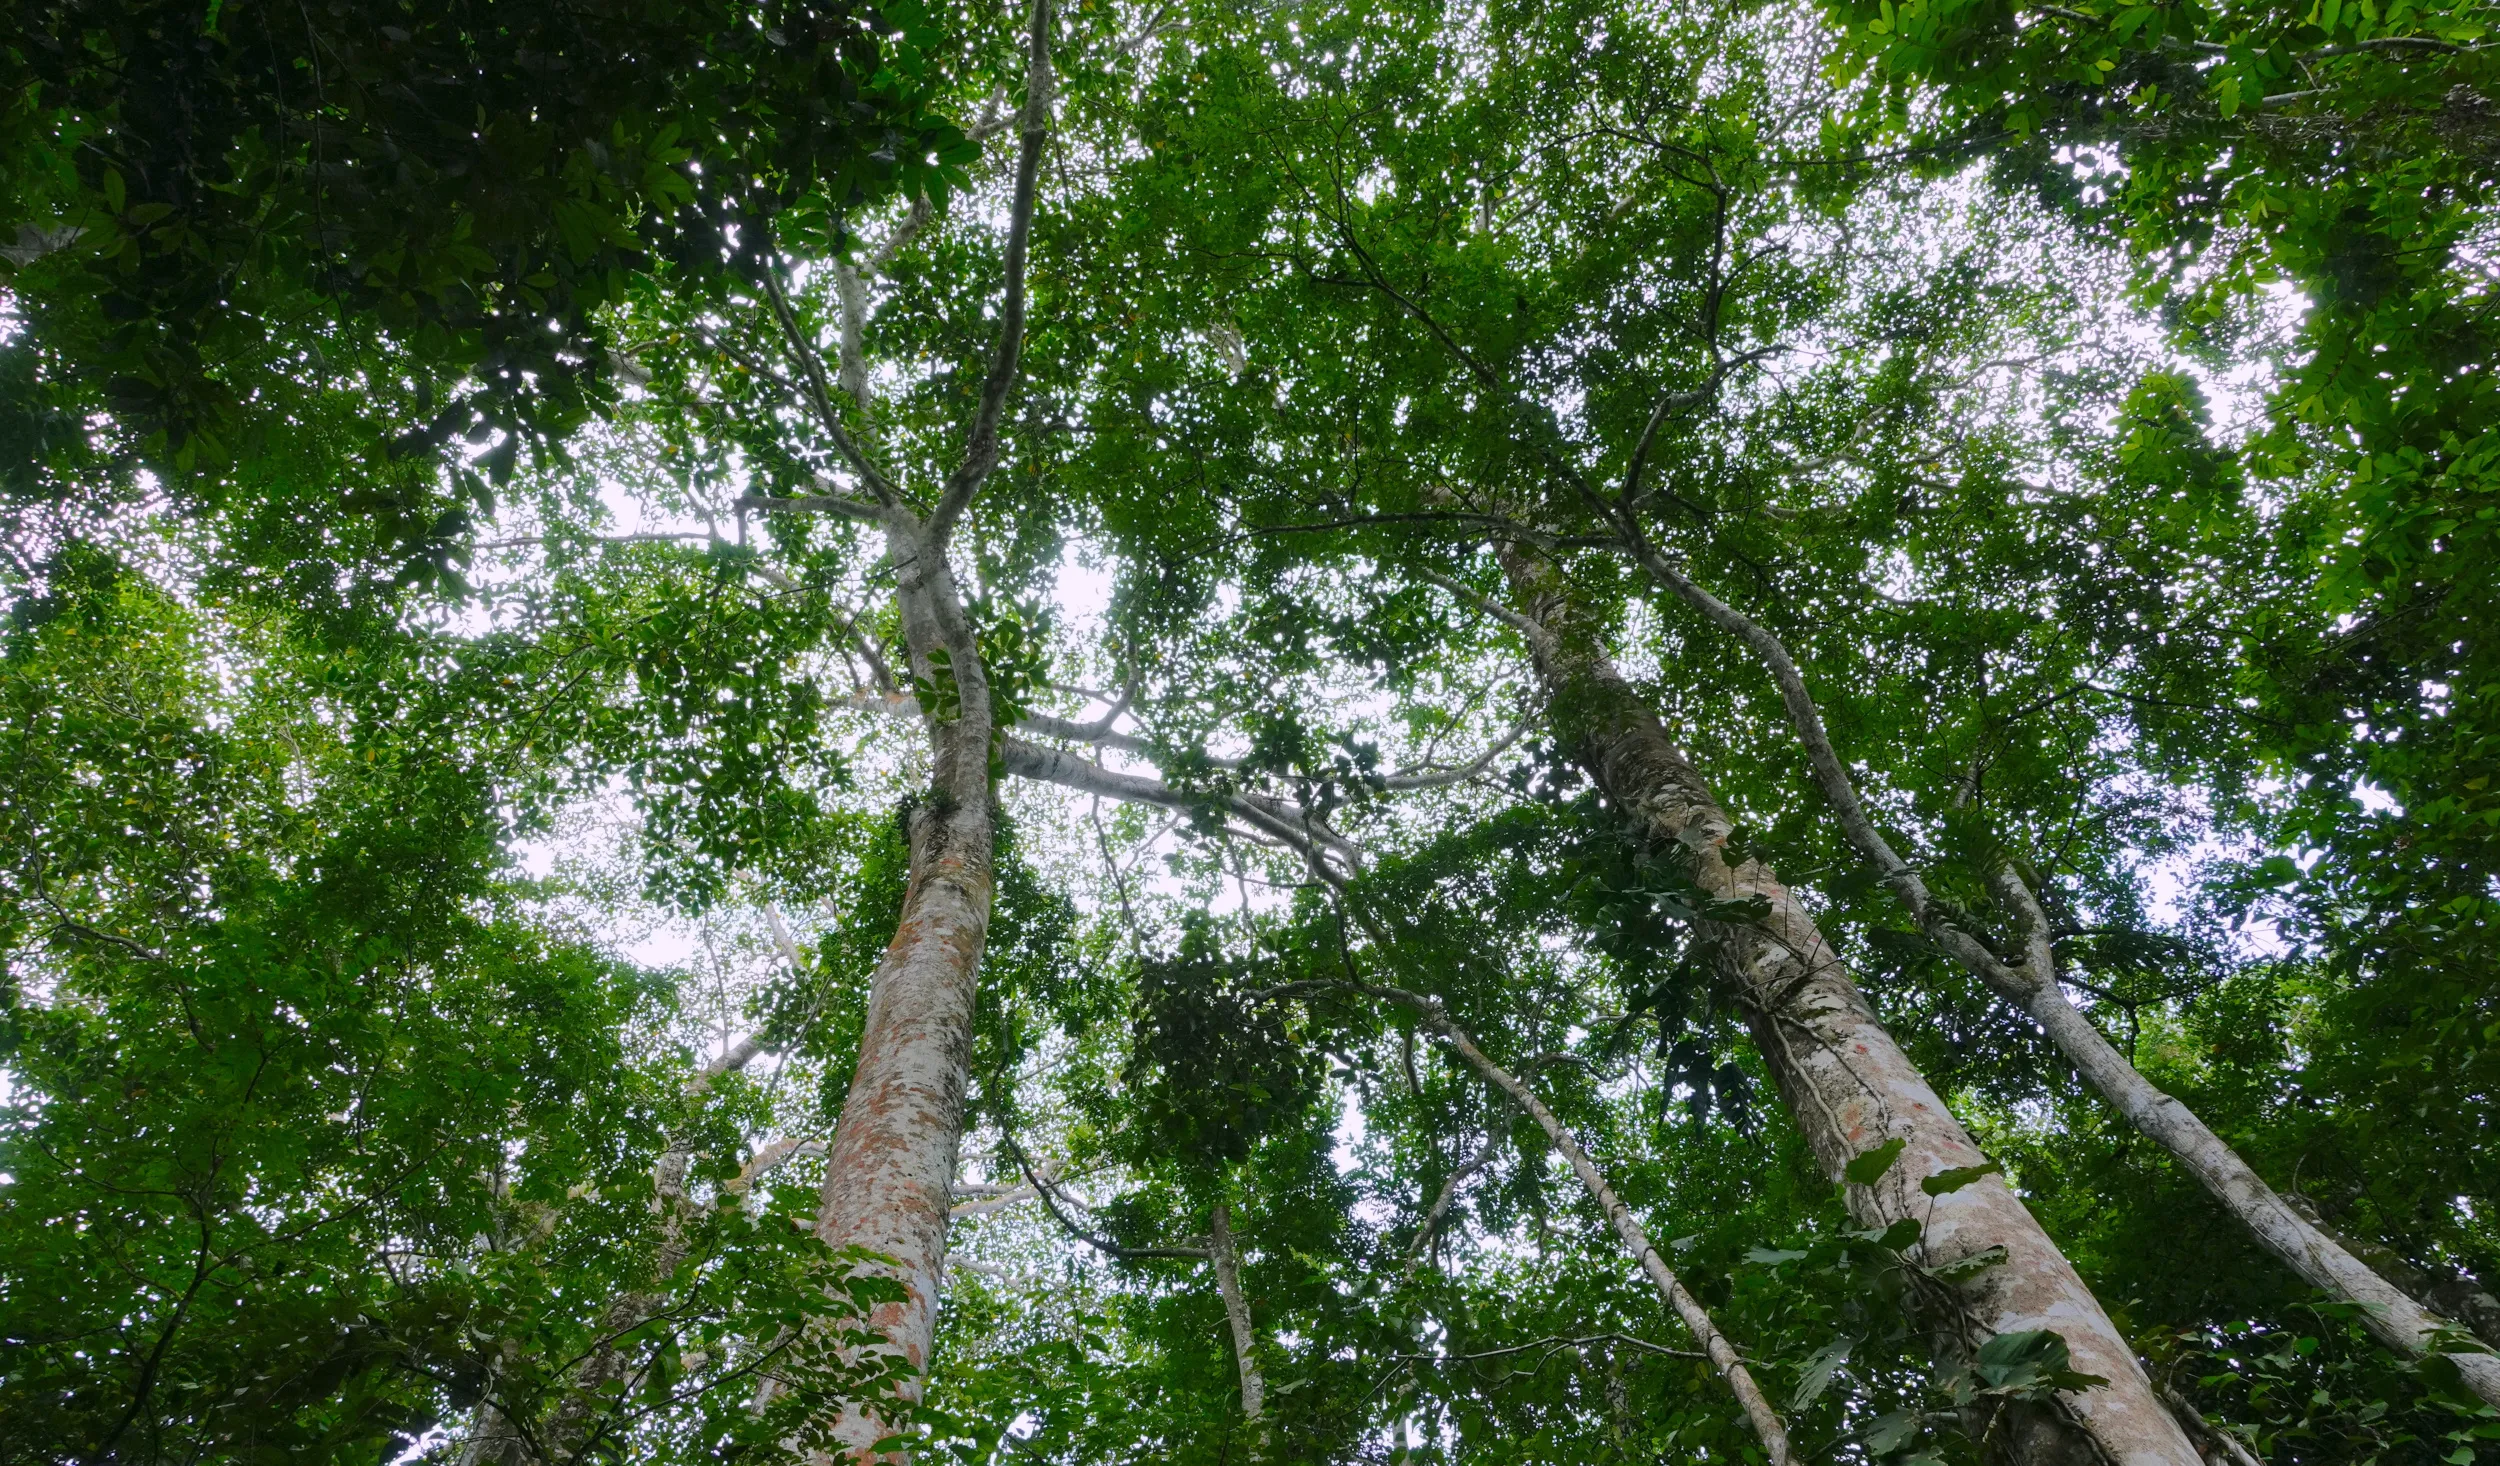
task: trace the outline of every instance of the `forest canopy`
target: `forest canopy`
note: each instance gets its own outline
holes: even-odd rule
[[[1715,5],[756,0],[33,0],[0,37],[0,1463],[1749,1463],[1872,1466],[2472,1466],[2500,1447],[2500,11],[2489,4],[1735,0]]]

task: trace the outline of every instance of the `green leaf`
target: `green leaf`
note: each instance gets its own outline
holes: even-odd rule
[[[1799,1383],[1791,1398],[1789,1408],[1793,1411],[1800,1411],[1811,1405],[1829,1386],[1839,1365],[1845,1361],[1858,1340],[1844,1335],[1816,1353],[1801,1372]]]
[[[1940,1196],[1955,1192],[2001,1169],[1995,1162],[1985,1162],[1978,1165],[1948,1168],[1923,1179],[1920,1184],[1921,1191],[1930,1196]]]
[[[1869,1426],[1863,1438],[1869,1452],[1878,1456],[1888,1455],[1904,1447],[1916,1437],[1923,1423],[1923,1415],[1913,1409],[1884,1414]]]
[[[1906,1138],[1896,1136],[1860,1154],[1849,1161],[1844,1169],[1844,1183],[1856,1185],[1871,1185],[1882,1178],[1898,1160],[1906,1145]]]

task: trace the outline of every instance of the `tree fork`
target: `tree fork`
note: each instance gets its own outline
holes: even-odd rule
[[[909,815],[909,871],[897,932],[873,974],[857,1068],[828,1149],[816,1233],[832,1249],[862,1248],[882,1256],[905,1297],[873,1309],[868,1326],[907,1369],[890,1401],[845,1401],[829,1427],[842,1461],[905,1460],[875,1448],[922,1397],[935,1334],[968,1086],[974,995],[993,903],[996,817],[990,767],[999,725],[986,669],[946,555],[950,535],[1000,462],[999,428],[1006,400],[1020,378],[1028,250],[1053,91],[1050,0],[1034,0],[1029,13],[1027,91],[1019,113],[998,333],[968,428],[963,458],[923,517],[844,433],[817,348],[774,295],[788,343],[807,372],[824,430],[853,456],[879,502],[859,506],[884,529],[911,670],[930,685],[953,682],[953,718],[924,706],[933,757],[929,798]]]
[[[1771,909],[1761,924],[1721,927],[1730,971],[1750,1009],[1748,1025],[1794,1121],[1836,1183],[1854,1158],[1895,1139],[1904,1144],[1899,1158],[1877,1183],[1846,1188],[1851,1213],[1870,1227],[1912,1218],[1924,1224],[1921,1245],[1933,1263],[1961,1260],[2002,1245],[2007,1261],[1953,1290],[1954,1316],[1926,1320],[1943,1349],[1973,1349],[1989,1335],[2052,1329],[2064,1339],[2077,1370],[2109,1380],[2105,1387],[2059,1396],[2059,1409],[2021,1408],[1984,1430],[1998,1459],[2026,1466],[2113,1461],[2120,1466],[2200,1466],[2201,1457],[2157,1395],[2135,1355],[2071,1264],[2014,1193],[1993,1175],[1931,1199],[1916,1183],[1942,1171],[1985,1165],[1985,1157],[1877,1019],[1836,953],[1789,890],[1758,860],[1731,866],[1720,848],[1733,825],[1652,711],[1589,638],[1557,568],[1514,543],[1498,549],[1559,737],[1604,792],[1660,844],[1689,851],[1698,885],[1720,899],[1766,899]]]

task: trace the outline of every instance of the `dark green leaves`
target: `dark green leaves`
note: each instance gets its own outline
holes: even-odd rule
[[[2064,1339],[2054,1331],[2039,1330],[1996,1334],[1980,1346],[1971,1365],[1972,1372],[1983,1385],[1985,1393],[2012,1395],[2038,1394],[2056,1390],[2078,1391],[2107,1385],[2107,1379],[2074,1371]]]

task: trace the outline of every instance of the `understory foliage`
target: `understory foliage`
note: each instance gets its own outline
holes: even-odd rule
[[[893,1445],[926,1462],[1761,1462],[1764,1445],[1544,1129],[1458,1052],[1454,1028],[1551,1108],[1754,1372],[1806,1460],[1879,1466],[2006,1461],[2004,1414],[2096,1389],[2051,1329],[1939,1342],[1937,1309],[2003,1258],[1853,1221],[1759,1046],[1784,1040],[1728,966],[1767,902],[1717,899],[1582,767],[1535,670],[1519,561],[1531,555],[1725,806],[1727,856],[1780,874],[1990,1164],[1918,1179],[1930,1199],[2001,1173],[2084,1277],[2208,1458],[2306,1466],[2500,1461],[2500,1420],[2455,1362],[2500,1338],[2500,388],[2493,381],[2500,18],[2487,4],[1556,3],[1058,4],[1038,12],[1053,76],[1029,239],[1010,209],[1032,11],[941,0],[38,4],[0,31],[0,1463],[765,1461],[824,1445],[843,1404],[891,1394],[879,1261],[817,1240],[818,1195],[933,810],[930,737],[980,686],[916,638],[867,478],[946,483],[988,380],[1011,371],[998,465],[949,550],[998,721],[993,897],[960,1075],[966,1110],[936,1360]],[[1688,576],[1786,647],[1872,820],[1956,926],[2011,963],[2025,946],[2001,873],[2036,891],[2066,992],[2115,1045],[2334,1239],[2452,1325],[2412,1358],[2297,1276],[1943,948],[1846,837],[1761,655],[1666,587]],[[1021,357],[995,352],[1014,243],[1031,247]]]

